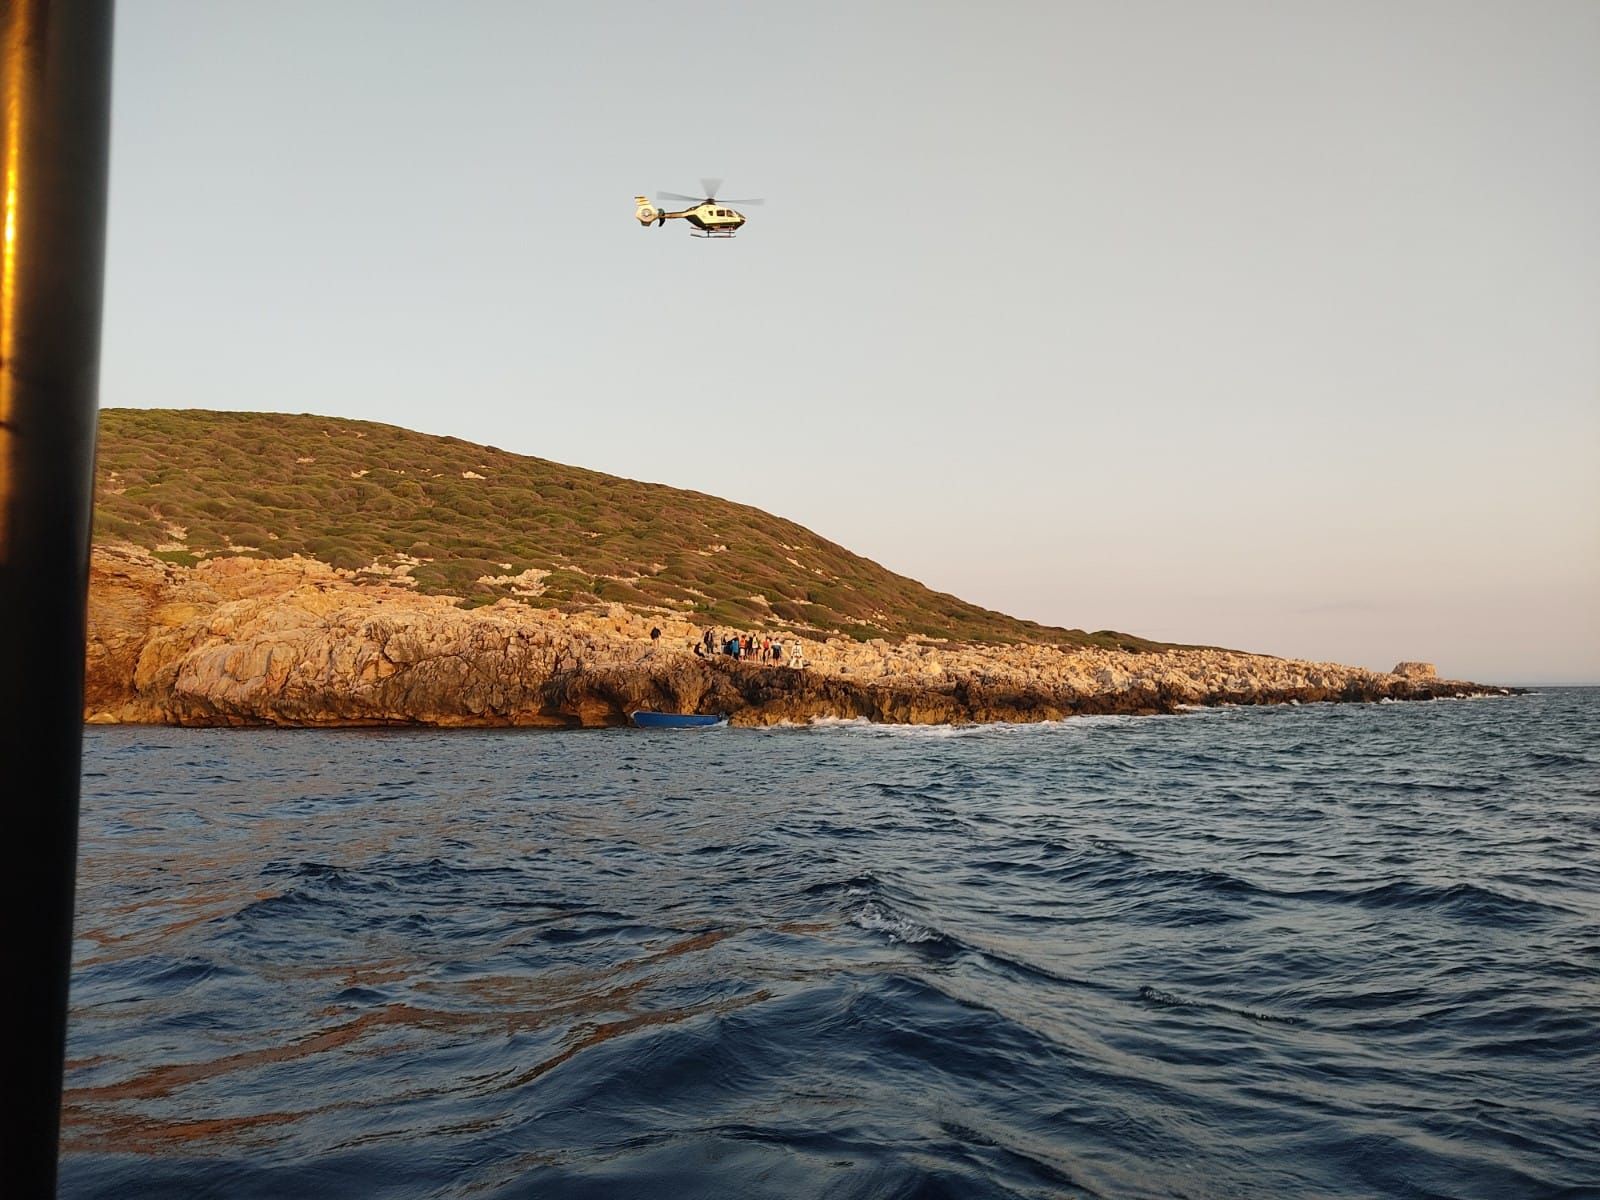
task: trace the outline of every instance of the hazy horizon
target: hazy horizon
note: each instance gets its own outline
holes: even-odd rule
[[[117,10],[102,405],[310,412],[372,420],[721,496],[774,512],[942,592],[1044,623],[1388,668],[1398,659],[1430,659],[1447,676],[1513,684],[1600,681],[1600,145],[1600,5],[1512,5],[1046,5],[700,6],[701,17],[623,3],[548,12],[511,4],[228,7],[150,2]],[[695,190],[702,175],[724,176],[727,196],[766,196],[737,240],[710,243],[633,222],[633,195]]]

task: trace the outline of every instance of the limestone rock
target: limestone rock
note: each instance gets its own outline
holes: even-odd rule
[[[1146,653],[1039,645],[966,645],[926,639],[857,643],[844,638],[807,639],[782,631],[790,654],[799,647],[804,669],[694,654],[704,630],[676,615],[634,613],[617,606],[605,612],[560,613],[510,601],[470,610],[447,597],[419,595],[402,582],[364,579],[310,560],[213,559],[182,569],[130,546],[96,546],[91,566],[85,719],[92,722],[204,725],[333,725],[550,726],[623,724],[633,708],[725,713],[737,724],[762,725],[830,717],[904,723],[1039,721],[1085,713],[1170,713],[1181,706],[1426,697],[1501,690],[1439,680],[1429,664],[1402,663],[1388,676],[1331,663],[1310,663],[1218,650],[1174,650]]]
[[[1396,664],[1391,674],[1407,679],[1423,681],[1430,681],[1438,678],[1436,667],[1433,663],[1417,661],[1403,661]]]

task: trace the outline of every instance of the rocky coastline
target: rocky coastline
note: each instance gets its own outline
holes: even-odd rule
[[[604,727],[625,724],[634,709],[724,714],[733,724],[760,726],[832,718],[908,724],[1030,722],[1093,714],[1158,714],[1196,706],[1396,700],[1511,694],[1519,689],[1440,679],[1427,663],[1401,663],[1391,672],[1210,649],[1177,649],[1146,653],[1039,645],[983,646],[914,637],[897,642],[801,637],[805,667],[797,669],[694,654],[704,629],[676,615],[610,611],[567,613],[506,601],[479,609],[412,591],[401,582],[363,579],[312,560],[221,557],[178,567],[130,545],[96,545],[91,563],[84,716],[89,723],[200,726]]]

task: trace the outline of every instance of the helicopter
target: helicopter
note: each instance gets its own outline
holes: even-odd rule
[[[670,192],[658,192],[655,205],[644,195],[636,195],[636,217],[642,228],[654,223],[659,227],[671,218],[683,218],[691,224],[691,236],[706,238],[732,238],[746,222],[745,216],[731,207],[734,203],[748,206],[764,204],[760,198],[731,201],[717,200],[716,193],[722,182],[717,179],[701,179],[705,194],[703,198]],[[670,202],[686,203],[690,206],[680,211],[668,211],[666,205]]]

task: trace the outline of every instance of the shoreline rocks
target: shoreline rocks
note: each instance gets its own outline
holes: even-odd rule
[[[96,546],[91,565],[84,715],[87,722],[207,726],[476,726],[587,727],[625,724],[635,708],[726,714],[735,725],[765,725],[833,718],[912,724],[1028,722],[1082,715],[1171,713],[1189,706],[1431,699],[1449,696],[1510,694],[1518,690],[1440,679],[1430,664],[1401,663],[1391,672],[1207,649],[1132,652],[1033,645],[961,645],[916,636],[897,643],[801,638],[803,670],[693,654],[704,629],[677,616],[623,610],[566,614],[507,601],[475,610],[389,582],[368,582],[315,561],[218,558],[179,568],[128,545]]]

